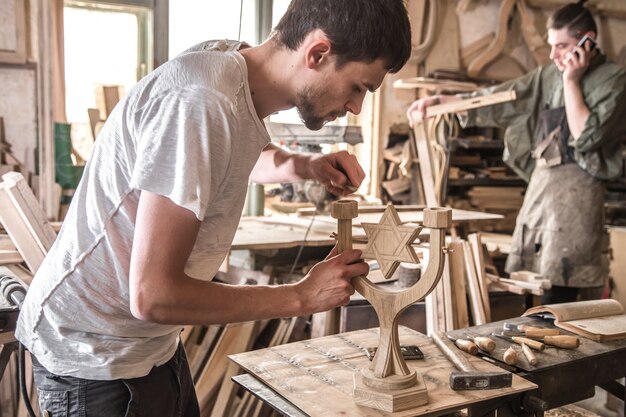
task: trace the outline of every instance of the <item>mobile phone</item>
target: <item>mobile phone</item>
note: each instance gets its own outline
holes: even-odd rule
[[[400,349],[404,359],[409,360],[424,359],[424,355],[422,351],[417,346],[413,345],[400,345]],[[372,360],[377,350],[376,346],[371,348],[367,348],[367,356],[370,361]]]
[[[585,48],[585,44],[588,40],[590,44],[590,51],[594,49],[596,47],[597,43],[596,41],[587,34],[585,34],[580,40],[577,45],[578,47]]]

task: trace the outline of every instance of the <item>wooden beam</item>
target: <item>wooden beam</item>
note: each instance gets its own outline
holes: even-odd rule
[[[438,105],[434,105],[427,108],[426,113],[427,118],[450,113],[455,113],[496,104],[512,101],[516,99],[516,92],[512,90],[471,98]],[[412,120],[416,121],[419,120],[419,115]],[[417,115],[418,113],[414,111],[413,115]]]

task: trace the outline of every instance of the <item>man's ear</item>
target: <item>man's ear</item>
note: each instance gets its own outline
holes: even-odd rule
[[[313,69],[317,68],[321,65],[325,64],[330,59],[331,53],[331,44],[329,40],[325,37],[315,39],[310,42],[305,51],[306,64],[308,68]]]

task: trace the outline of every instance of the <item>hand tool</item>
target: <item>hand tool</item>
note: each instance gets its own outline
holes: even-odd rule
[[[530,365],[534,366],[538,363],[536,357],[530,348],[525,343],[521,343],[522,350],[528,361]]]
[[[472,341],[482,350],[486,352],[491,352],[495,349],[496,345],[494,341],[490,338],[485,336],[468,336],[468,339]]]
[[[485,372],[477,370],[462,353],[460,353],[454,345],[443,332],[436,332],[431,336],[434,342],[459,371],[453,371],[450,375],[450,387],[454,390],[473,390],[494,389],[507,387],[511,387],[512,383],[512,374],[506,371],[492,372]]]
[[[523,337],[515,336],[510,336],[494,333],[491,335],[501,338],[505,340],[519,344],[524,343],[534,350],[543,351],[545,347],[544,343],[531,339]]]
[[[526,337],[533,338],[541,338],[545,336],[552,336],[559,335],[560,333],[559,329],[552,329],[535,327],[522,324],[520,325],[505,322],[503,326],[503,330],[507,331],[511,331],[523,333]]]
[[[511,346],[504,352],[503,357],[503,359],[506,364],[511,365],[515,364],[517,360],[517,353],[513,347]]]
[[[464,339],[456,339],[452,337],[449,335],[447,335],[448,338],[455,343],[456,346],[463,351],[472,355],[476,355],[478,352],[478,347],[475,343],[470,340]]]
[[[577,348],[580,343],[579,337],[568,335],[547,335],[540,337],[532,336],[528,336],[528,332],[522,333],[518,332],[504,331],[501,336],[515,337],[519,336],[521,337],[525,336],[534,340],[542,342],[546,345],[548,345],[560,348],[571,349]]]
[[[558,335],[554,336],[546,336],[542,339],[545,344],[561,348],[569,349],[573,349],[579,346],[580,342],[579,338],[575,336],[565,335]]]

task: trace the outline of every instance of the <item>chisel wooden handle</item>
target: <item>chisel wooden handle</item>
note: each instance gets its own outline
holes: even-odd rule
[[[483,336],[472,337],[471,339],[480,349],[486,352],[491,352],[495,349],[496,345],[496,344],[491,338]]]
[[[525,332],[526,337],[533,338],[542,338],[546,336],[555,336],[560,334],[560,331],[557,329],[551,329],[531,327],[526,327]]]
[[[455,342],[456,346],[460,349],[472,355],[476,355],[478,351],[478,347],[476,344],[469,340],[461,339],[456,339]]]
[[[524,337],[511,337],[512,341],[519,344],[525,343],[527,345],[532,349],[540,351],[544,350],[545,346],[542,342]]]
[[[536,357],[530,348],[524,343],[522,343],[521,346],[523,352],[527,359],[529,363],[529,364],[533,366],[537,364],[537,360]]]
[[[516,363],[517,359],[517,352],[512,348],[514,347],[510,347],[504,352],[503,356],[504,362],[509,365],[512,365]]]
[[[543,340],[545,344],[561,348],[569,349],[573,349],[578,347],[580,343],[579,338],[574,336],[566,335],[559,335],[555,336],[545,336]]]

